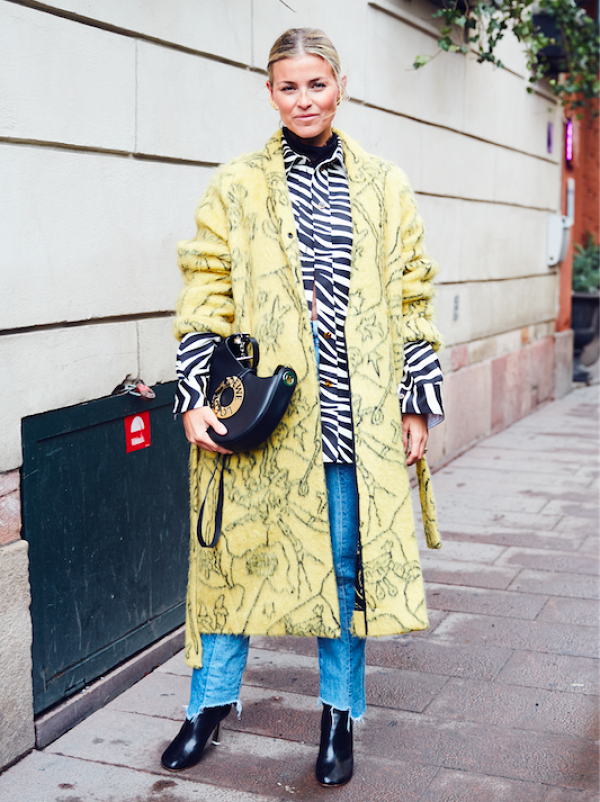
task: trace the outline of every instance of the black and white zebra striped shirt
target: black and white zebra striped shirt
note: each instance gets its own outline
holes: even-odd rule
[[[304,290],[308,308],[312,312],[313,294],[316,293],[319,361],[320,395],[324,462],[353,463],[354,457],[348,364],[344,333],[348,302],[352,240],[351,206],[341,142],[318,164],[291,148],[283,131],[282,145],[289,191],[295,217],[301,258]],[[427,415],[430,428],[444,418],[441,390],[442,375],[435,353],[428,342],[406,344],[404,375],[398,389],[402,411]],[[174,412],[179,413],[204,404],[212,354],[219,337],[211,334],[189,333],[182,338],[177,361],[178,389],[176,394]]]
[[[304,290],[308,308],[312,313],[313,291],[316,296],[319,360],[320,398],[324,462],[352,463],[354,459],[353,433],[350,398],[349,373],[344,331],[348,305],[351,255],[353,234],[348,181],[344,165],[342,145],[339,140],[333,153],[315,166],[309,158],[293,150],[288,143],[284,132],[282,143],[284,162],[297,231],[301,260]]]

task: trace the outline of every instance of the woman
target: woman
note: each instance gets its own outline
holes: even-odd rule
[[[423,229],[407,179],[394,165],[370,155],[346,135],[332,130],[332,122],[347,85],[334,46],[320,30],[295,28],[281,35],[270,52],[267,89],[284,125],[259,152],[241,157],[219,169],[196,211],[197,237],[179,245],[179,264],[186,283],[178,301],[175,333],[181,340],[178,364],[180,383],[176,403],[191,444],[191,545],[186,628],[186,661],[194,670],[186,722],[161,759],[173,771],[198,763],[208,738],[238,700],[250,634],[318,636],[322,719],[316,777],[323,786],[342,785],[353,776],[352,722],[365,714],[365,638],[425,629],[428,625],[406,466],[418,461],[429,544],[438,547],[425,463],[428,424],[441,419],[441,376],[434,352],[442,342],[431,320],[432,280],[438,268],[423,254]],[[292,366],[299,382],[284,419],[262,449],[228,457],[221,540],[214,549],[200,548],[195,536],[199,499],[203,499],[218,455],[230,453],[211,439],[207,430],[227,431],[204,400],[214,344],[236,331],[250,332],[260,343],[259,373],[271,375],[280,363]]]

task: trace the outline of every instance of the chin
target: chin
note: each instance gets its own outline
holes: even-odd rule
[[[329,129],[325,127],[311,126],[299,126],[295,125],[293,126],[287,126],[291,131],[299,137],[305,139],[317,139],[324,136],[326,140],[329,136]]]

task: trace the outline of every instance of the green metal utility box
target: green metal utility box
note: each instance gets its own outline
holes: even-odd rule
[[[171,409],[175,382],[155,387],[156,398],[150,401],[129,395],[107,398],[23,419],[23,449],[22,490],[24,537],[28,541],[32,600],[34,705],[36,714],[61,701],[183,623],[189,545],[188,446],[180,421],[174,421]]]

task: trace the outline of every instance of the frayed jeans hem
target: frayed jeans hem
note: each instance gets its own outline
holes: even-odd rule
[[[230,701],[223,702],[222,705],[218,705],[219,707],[224,706],[228,704],[235,706],[237,714],[237,718],[240,719],[242,714],[242,703],[240,699],[233,699]],[[195,713],[191,715],[189,713],[189,706],[186,706],[186,719],[190,721],[194,721],[205,711],[206,707],[201,708]]]
[[[365,716],[366,710],[364,710],[358,715],[354,715],[352,711],[349,707],[338,707],[334,704],[332,704],[324,699],[323,697],[319,697],[317,703],[318,706],[322,706],[326,705],[332,708],[341,712],[350,711],[349,722],[350,720],[354,723],[359,723],[363,721]]]

